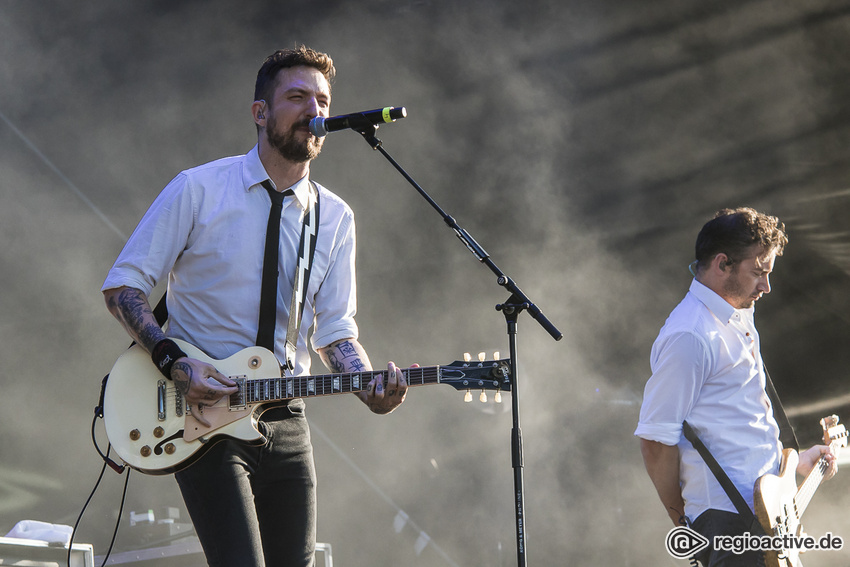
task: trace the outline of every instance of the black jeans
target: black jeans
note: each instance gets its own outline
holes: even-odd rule
[[[693,523],[691,527],[709,540],[712,544],[697,556],[703,566],[708,567],[760,567],[764,565],[763,553],[759,551],[748,551],[742,554],[737,554],[732,551],[722,550],[714,550],[713,545],[713,537],[719,535],[727,535],[732,536],[741,535],[750,530],[739,514],[710,508],[700,515]]]
[[[315,473],[311,441],[302,400],[295,400],[288,406],[268,410],[259,422],[259,429],[269,439],[264,446],[252,446],[233,440],[219,441],[195,463],[175,475],[210,567],[309,567],[313,565],[316,523]]]

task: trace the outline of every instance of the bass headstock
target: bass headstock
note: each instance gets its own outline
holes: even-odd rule
[[[847,446],[847,441],[848,433],[844,425],[839,423],[839,419],[837,415],[831,415],[819,420],[824,431],[824,437],[823,435],[824,444],[832,446],[835,449]]]
[[[492,360],[485,360],[485,353],[479,353],[477,362],[472,360],[469,354],[465,352],[463,361],[457,361],[440,367],[440,383],[445,383],[465,392],[464,401],[468,402],[472,401],[472,390],[479,391],[479,399],[482,403],[487,401],[487,390],[495,391],[494,398],[495,403],[501,403],[501,391],[507,392],[511,391],[510,359],[499,359],[499,353],[495,352]]]

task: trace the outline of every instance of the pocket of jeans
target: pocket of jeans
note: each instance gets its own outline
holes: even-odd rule
[[[291,417],[303,417],[305,413],[306,406],[304,400],[299,398],[291,401],[286,407]]]

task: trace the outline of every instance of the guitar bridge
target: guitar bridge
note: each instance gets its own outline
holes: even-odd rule
[[[184,399],[182,394],[175,387],[175,412],[177,417],[182,417],[184,414],[184,405],[183,403]]]
[[[237,392],[229,396],[229,411],[240,411],[246,409],[247,407],[245,388],[246,375],[234,377],[232,375],[231,378],[236,384],[238,388]]]

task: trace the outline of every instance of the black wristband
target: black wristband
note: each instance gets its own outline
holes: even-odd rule
[[[171,370],[177,359],[187,356],[173,340],[169,339],[163,339],[155,345],[152,350],[151,357],[153,362],[157,368],[167,379],[171,379]]]

